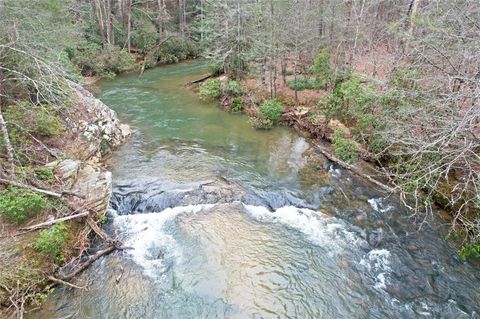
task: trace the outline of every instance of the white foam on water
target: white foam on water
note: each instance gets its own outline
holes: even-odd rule
[[[114,225],[120,233],[126,234],[124,241],[125,245],[134,248],[131,250],[126,250],[127,254],[131,257],[134,262],[143,267],[146,275],[154,278],[166,270],[165,259],[172,256],[177,263],[181,260],[181,249],[177,244],[174,238],[164,231],[164,227],[167,222],[182,214],[193,214],[211,209],[216,205],[212,204],[205,204],[203,205],[193,205],[168,208],[158,213],[151,213],[115,216],[114,221]]]
[[[280,223],[284,225],[295,229],[305,234],[312,243],[320,246],[329,248],[329,253],[334,254],[346,248],[356,247],[363,240],[352,232],[348,231],[347,227],[344,222],[337,219],[309,209],[299,208],[292,206],[286,206],[278,209],[273,212],[262,206],[244,205],[248,214],[255,219],[262,222],[271,222]]]
[[[368,199],[368,202],[372,208],[373,209],[378,212],[383,213],[385,213],[395,208],[391,205],[387,204],[384,203],[384,198],[370,198],[372,199]]]
[[[329,174],[333,177],[337,179],[340,179],[342,176],[342,171],[340,169],[336,168],[335,169],[333,165],[330,165],[329,170]]]
[[[373,249],[365,256],[360,260],[360,264],[364,266],[368,272],[372,272],[375,277],[375,282],[374,287],[377,289],[385,289],[387,284],[389,283],[388,277],[392,270],[390,266],[390,259],[391,255],[389,251],[385,249]]]

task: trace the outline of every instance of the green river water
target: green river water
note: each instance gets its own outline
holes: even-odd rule
[[[30,318],[377,318],[480,318],[480,277],[477,270],[458,258],[453,247],[443,239],[446,229],[442,221],[431,218],[421,232],[393,195],[388,196],[367,183],[330,163],[314,150],[307,141],[288,128],[280,127],[267,131],[254,130],[248,124],[247,117],[221,111],[214,102],[201,101],[195,93],[184,87],[185,83],[207,72],[203,62],[190,62],[148,70],[139,81],[135,74],[120,76],[114,80],[101,82],[98,97],[117,112],[122,120],[134,129],[133,138],[113,154],[109,164],[115,180],[106,231],[134,249],[116,252],[96,262],[74,282],[79,285],[88,284],[89,290],[56,289],[41,310],[29,314]]]

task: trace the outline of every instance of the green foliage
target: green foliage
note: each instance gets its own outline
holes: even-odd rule
[[[409,89],[415,89],[419,80],[420,80],[422,75],[420,71],[413,67],[408,67],[404,68],[399,68],[393,71],[391,77],[390,81],[392,85],[398,88]]]
[[[21,148],[30,143],[30,138],[29,134],[39,137],[52,137],[57,136],[64,131],[64,126],[60,120],[57,112],[52,105],[31,106],[29,102],[21,102],[17,104],[8,106],[4,111],[3,114],[7,122],[10,135],[10,139],[13,146]]]
[[[67,51],[69,57],[72,61],[79,69],[82,75],[89,76],[113,77],[118,73],[130,70],[135,67],[135,58],[125,50],[117,46],[109,46],[103,47],[95,42],[89,42],[84,45],[76,48],[69,48]]]
[[[378,133],[382,131],[385,127],[385,122],[382,117],[392,105],[391,103],[397,103],[397,100],[384,93],[377,93],[373,87],[367,83],[362,83],[362,79],[353,75],[347,80],[340,83],[335,87],[333,91],[319,101],[323,113],[327,120],[338,119],[352,128],[353,138],[365,146],[376,156],[382,154],[387,144],[385,140]]]
[[[230,96],[238,97],[241,93],[240,85],[237,81],[233,80],[231,80],[225,84],[224,91],[227,95],[232,95]]]
[[[45,108],[40,107],[32,112],[37,115],[31,128],[32,133],[39,136],[44,137],[51,137],[59,135],[64,129],[63,125],[60,121],[58,115],[49,113]]]
[[[298,78],[296,79],[288,80],[287,82],[287,86],[292,89],[297,91],[301,91],[306,89],[311,90],[318,90],[322,89],[326,86],[314,79],[310,79]]]
[[[231,107],[231,111],[234,112],[239,112],[244,109],[245,104],[241,97],[235,97],[232,101]]]
[[[165,64],[177,63],[177,62],[191,58],[194,58],[198,56],[199,52],[197,45],[190,40],[186,38],[176,38],[168,41],[163,44],[160,48],[154,55],[156,63]]]
[[[216,78],[214,79],[210,79],[204,82],[200,87],[199,92],[201,97],[205,99],[208,98],[216,98],[220,97],[221,93],[221,84],[220,79]]]
[[[145,52],[156,44],[158,40],[158,34],[155,26],[149,18],[148,16],[148,12],[146,12],[142,9],[134,7],[132,11],[132,20],[135,22],[131,31],[131,45],[139,49],[140,51]]]
[[[459,254],[460,257],[465,260],[469,258],[480,258],[480,240],[477,240],[477,241],[469,243],[465,245],[460,249]]]
[[[38,179],[49,182],[54,181],[54,175],[52,169],[48,168],[35,168],[34,171]]]
[[[316,79],[320,86],[325,86],[332,82],[333,74],[332,66],[330,61],[331,59],[330,53],[328,49],[321,49],[314,59],[313,69]]]
[[[370,86],[361,84],[361,78],[353,76],[351,78],[338,84],[331,93],[321,100],[320,103],[323,107],[324,114],[329,119],[335,118],[347,122],[356,122],[361,115],[368,114],[372,114],[375,100],[374,99],[374,91]]]
[[[210,73],[214,76],[219,76],[224,73],[223,65],[220,63],[211,63],[208,67]]]
[[[27,218],[32,216],[47,208],[47,201],[44,196],[25,189],[9,186],[7,189],[0,191],[0,214],[11,222],[19,224],[23,223]]]
[[[108,221],[108,217],[107,214],[102,214],[104,215],[101,215],[99,219],[99,223],[104,224]]]
[[[35,243],[35,248],[43,254],[48,255],[54,256],[56,261],[59,262],[63,261],[63,248],[67,240],[68,236],[68,231],[67,227],[63,221],[52,226],[48,229],[42,230],[39,235]]]
[[[271,123],[271,125],[275,124],[279,119],[283,113],[284,112],[284,108],[280,101],[276,100],[277,99],[274,99],[270,100],[266,100],[261,106],[260,104],[259,110],[261,117]]]
[[[354,141],[349,139],[345,138],[345,133],[342,129],[337,129],[331,137],[332,141],[332,145],[334,149],[336,155],[342,160],[347,163],[351,164],[355,163],[358,159],[359,155],[359,151]]]

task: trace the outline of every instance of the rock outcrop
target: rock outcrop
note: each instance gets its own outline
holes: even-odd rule
[[[72,197],[71,202],[72,207],[87,207],[99,215],[103,215],[109,204],[112,188],[112,174],[102,164],[102,159],[114,149],[120,145],[132,134],[128,125],[121,124],[115,112],[85,89],[78,84],[70,83],[75,93],[76,101],[76,108],[68,114],[65,120],[72,134],[73,142],[66,155],[73,157],[50,164],[54,167],[56,175],[62,182],[65,188],[83,197]]]
[[[77,84],[72,84],[77,98],[77,112],[70,115],[70,122],[73,123],[72,127],[73,131],[77,133],[77,148],[74,153],[78,159],[94,162],[100,161],[102,157],[116,147],[123,143],[126,138],[131,135],[131,131],[128,125],[121,124],[117,116],[116,112],[112,110],[101,101],[93,96],[89,91]]]

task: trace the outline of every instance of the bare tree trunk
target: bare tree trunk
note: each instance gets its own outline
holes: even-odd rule
[[[297,55],[294,62],[294,83],[297,84],[297,69],[298,57],[298,53],[297,51]],[[297,107],[298,105],[299,100],[298,95],[298,90],[296,89],[294,90],[295,94],[295,103]]]
[[[415,23],[415,16],[417,12],[419,2],[421,1],[419,0],[411,0],[411,1],[408,12],[408,32],[411,36],[412,35]]]
[[[200,25],[200,38],[201,42],[203,42],[204,36],[204,0],[200,0],[200,20],[201,18]]]
[[[335,14],[335,3],[334,1],[331,5],[331,11],[330,24],[330,28],[329,35],[330,45],[334,44],[333,43],[333,36],[334,28]]]
[[[359,31],[360,27],[360,23],[361,23],[365,5],[365,0],[362,0],[362,1],[361,7],[359,15],[356,20],[356,25],[355,34],[352,52],[351,51],[350,59],[351,65],[356,54],[358,38]]]
[[[158,15],[157,22],[158,26],[159,40],[162,41],[164,34],[163,35],[164,27],[164,12],[165,8],[164,4],[164,0],[157,0],[157,5]]]
[[[262,86],[266,87],[266,58],[263,58],[262,63],[262,67],[261,76]]]
[[[276,86],[277,80],[277,61],[274,62],[273,80],[273,97],[276,98],[277,94],[277,84]]]
[[[100,0],[92,0],[95,12],[95,13],[99,27],[100,33],[102,38],[102,42],[105,43],[106,41],[105,33],[105,29],[101,5]]]
[[[132,5],[131,0],[128,0],[127,3],[128,6],[127,11],[127,46],[128,52],[131,52],[131,13],[132,9],[131,7]]]
[[[3,137],[3,142],[5,146],[7,153],[7,159],[9,166],[7,170],[7,175],[8,173],[9,177],[13,176],[15,171],[14,158],[14,150],[11,144],[6,121],[4,119],[1,107],[1,103],[0,105],[0,129],[2,133]]]
[[[319,7],[320,12],[319,13],[318,33],[318,34],[320,41],[322,40],[324,32],[324,25],[323,27],[324,19],[324,0],[320,0]]]
[[[110,15],[109,11],[110,7],[110,0],[104,0],[102,1],[103,5],[103,16],[105,19],[104,26],[105,24],[106,36],[106,42],[109,44],[111,44],[111,40],[110,38],[111,34],[110,29],[110,23],[109,21]]]
[[[123,4],[124,0],[118,0],[118,4],[119,12],[121,19],[123,25],[125,25],[125,17],[124,6]]]
[[[108,26],[110,37],[109,43],[114,44],[115,44],[115,37],[113,25],[113,18],[112,9],[111,0],[107,0],[108,19]]]
[[[183,36],[185,32],[186,16],[186,0],[178,0],[178,12],[179,18],[178,16],[179,22],[179,30],[181,35]]]
[[[270,98],[272,99],[274,95],[273,92],[273,63],[272,59],[270,59],[269,64],[269,86]]]

